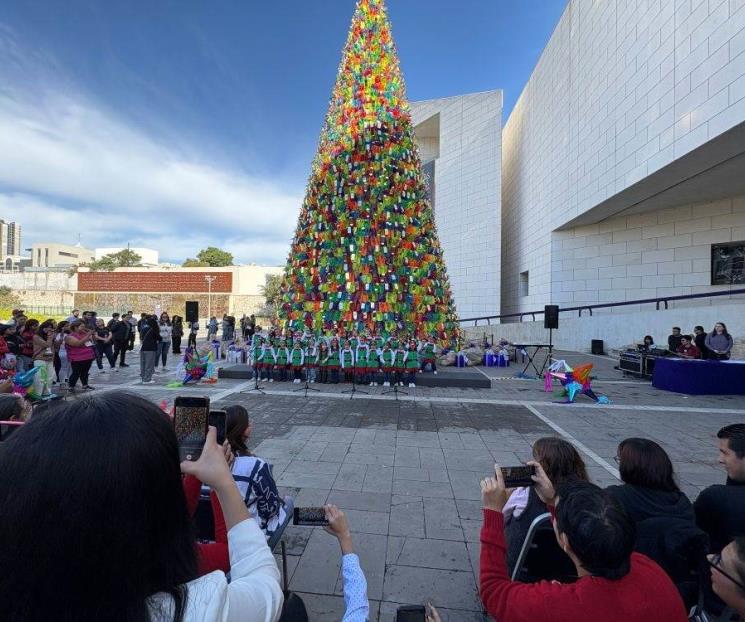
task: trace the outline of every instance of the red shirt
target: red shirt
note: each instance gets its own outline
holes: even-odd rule
[[[678,347],[676,351],[679,354],[692,358],[701,358],[701,353],[699,349],[696,345],[692,344],[685,346],[681,344]]]
[[[543,581],[531,585],[510,580],[507,568],[503,516],[500,512],[485,509],[481,537],[480,572],[480,592],[482,601],[488,613],[498,622],[687,622],[688,618],[681,598],[673,583],[663,570],[647,557],[637,553],[631,555],[631,571],[621,579],[613,581],[604,578],[587,576],[572,584]]]
[[[221,507],[214,491],[209,494],[213,512],[215,532],[215,543],[198,543],[198,550],[199,576],[205,575],[216,570],[220,570],[227,573],[230,569],[230,564],[227,539],[227,531]],[[183,478],[183,487],[186,498],[189,514],[193,518],[196,512],[199,500],[201,488],[201,482],[194,476],[188,475]]]

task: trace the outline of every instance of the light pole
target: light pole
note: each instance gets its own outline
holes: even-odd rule
[[[211,317],[211,288],[212,284],[217,278],[217,276],[209,275],[204,277],[208,284],[208,310],[207,323],[209,324]]]

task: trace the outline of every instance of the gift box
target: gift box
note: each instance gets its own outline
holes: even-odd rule
[[[468,365],[468,360],[465,354],[459,353],[456,357],[456,367],[467,367]]]

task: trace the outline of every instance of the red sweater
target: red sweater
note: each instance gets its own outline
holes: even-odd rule
[[[215,530],[215,543],[198,543],[199,561],[199,577],[219,569],[227,573],[230,569],[227,535],[227,531],[220,504],[214,491],[210,495],[213,513]],[[183,487],[186,498],[189,514],[193,519],[198,505],[201,489],[201,482],[194,476],[188,475],[183,478]]]
[[[481,530],[480,585],[481,599],[488,613],[498,622],[686,622],[688,618],[681,598],[673,583],[660,567],[642,554],[632,553],[630,572],[622,579],[614,581],[597,577],[583,577],[573,584],[543,581],[531,585],[510,580],[505,559],[506,548],[502,513],[484,509],[484,523]]]

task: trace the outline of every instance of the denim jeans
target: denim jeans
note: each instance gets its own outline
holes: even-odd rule
[[[171,341],[161,341],[158,345],[158,354],[156,356],[155,367],[156,365],[159,358],[163,367],[165,368],[167,360],[169,350],[171,345]]]

